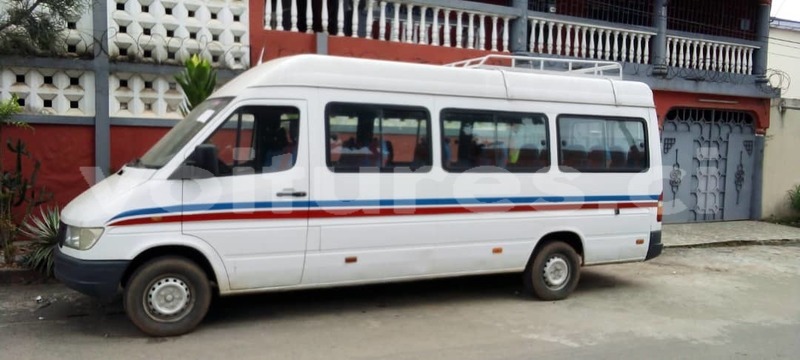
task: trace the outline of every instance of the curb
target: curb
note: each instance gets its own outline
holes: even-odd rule
[[[36,283],[44,283],[51,280],[37,271],[29,269],[22,269],[15,268],[11,269],[0,269],[0,285],[24,285]]]
[[[685,249],[698,248],[734,247],[751,246],[765,246],[788,245],[800,244],[800,239],[794,238],[792,239],[781,239],[759,240],[727,240],[703,243],[681,244],[670,245],[664,244],[665,248],[676,249],[687,248]]]

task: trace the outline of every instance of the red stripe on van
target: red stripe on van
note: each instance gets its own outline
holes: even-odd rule
[[[349,217],[398,216],[417,215],[415,216],[481,213],[492,213],[578,210],[648,208],[656,207],[658,202],[627,202],[625,203],[595,203],[573,204],[540,204],[518,205],[511,204],[463,207],[426,207],[392,208],[316,209],[312,210],[302,209],[277,209],[253,211],[249,213],[241,212],[220,212],[178,215],[146,217],[116,221],[109,226],[119,226],[149,224],[181,222],[247,220],[266,220]]]

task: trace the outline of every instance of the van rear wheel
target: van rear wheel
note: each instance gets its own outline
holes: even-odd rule
[[[567,297],[573,292],[579,281],[581,258],[570,245],[560,241],[554,241],[545,245],[532,255],[524,274],[524,284],[527,292],[542,300],[561,300]]]
[[[209,281],[203,270],[195,263],[187,259],[179,257],[162,257],[150,261],[139,267],[131,277],[125,289],[123,300],[126,313],[135,326],[145,333],[151,336],[173,336],[185,334],[193,330],[204,318],[209,308],[211,297],[211,289]]]

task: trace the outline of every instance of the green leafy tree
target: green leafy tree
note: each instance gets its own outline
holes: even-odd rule
[[[4,0],[0,6],[0,53],[23,55],[56,55],[62,52],[64,39],[62,33],[66,26],[67,20],[76,19],[83,13],[89,2],[88,0]]]
[[[175,79],[181,87],[185,95],[185,104],[181,107],[181,111],[185,116],[189,112],[196,106],[208,98],[213,92],[216,86],[217,75],[215,71],[208,60],[204,59],[197,55],[192,55],[192,58],[186,60],[184,64],[184,70],[180,73],[175,75]]]

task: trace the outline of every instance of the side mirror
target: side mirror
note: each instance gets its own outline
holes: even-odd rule
[[[186,160],[170,177],[170,179],[203,179],[213,177],[219,175],[218,151],[216,146],[212,144],[202,144],[197,146],[190,156]]]

